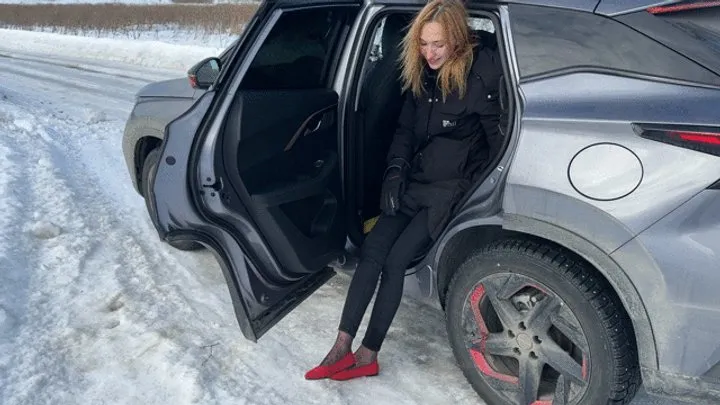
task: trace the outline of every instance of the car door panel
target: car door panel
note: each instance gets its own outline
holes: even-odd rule
[[[218,226],[223,225],[224,233],[234,239],[223,250],[234,255],[231,275],[237,278],[236,286],[243,311],[235,314],[247,317],[247,327],[242,331],[249,340],[257,339],[335,274],[326,266],[344,247],[345,223],[339,216],[342,197],[339,176],[336,114],[337,94],[331,91],[302,90],[295,92],[276,91],[264,92],[239,92],[226,115],[228,119],[214,153],[214,177],[221,186],[218,196],[203,195],[203,211],[217,219],[212,221]]]
[[[197,194],[188,180],[193,178],[194,169],[192,164],[188,165],[177,164],[178,161],[190,161],[192,153],[192,143],[187,140],[192,139],[201,126],[203,118],[209,109],[216,94],[213,90],[205,93],[189,110],[168,124],[165,139],[161,147],[161,156],[155,169],[149,179],[152,183],[150,195],[145,197],[150,199],[150,216],[161,238],[166,240],[191,239],[202,243],[216,254],[227,283],[238,323],[245,337],[254,341],[263,329],[253,322],[254,315],[264,310],[253,305],[256,301],[241,292],[257,289],[257,283],[262,282],[251,276],[255,272],[253,263],[243,254],[241,248],[231,234],[218,227],[208,223],[189,196]],[[226,249],[236,245],[235,249]],[[228,254],[222,252],[237,252]]]
[[[208,225],[203,229],[218,245],[217,251],[227,266],[226,275],[240,325],[246,338],[256,340],[277,322],[335,274],[328,265],[345,251],[346,229],[340,168],[338,113],[339,95],[332,89],[329,69],[341,55],[361,2],[356,1],[356,7],[334,4],[304,9],[300,3],[285,4],[293,8],[267,12],[267,19],[274,27],[261,27],[263,45],[249,47],[248,54],[239,53],[236,60],[248,67],[233,68],[236,73],[219,91],[218,99],[197,136],[190,180],[196,191],[195,205]]]
[[[302,90],[298,91],[253,91],[240,93],[230,110],[223,143],[223,163],[231,184],[239,195],[247,193],[258,226],[288,244],[288,248],[298,252],[298,261],[285,260],[285,268],[291,273],[306,273],[328,263],[344,245],[344,228],[335,216],[342,192],[339,181],[339,171],[336,115],[337,94],[330,90]],[[320,253],[328,250],[327,256]],[[267,122],[276,123],[270,127]]]
[[[322,156],[327,148],[335,148],[337,135],[334,118],[337,94],[326,90],[304,90],[300,91],[253,91],[240,93],[231,109],[223,146],[226,164],[229,170],[238,171],[250,195],[272,190],[275,186],[289,181],[288,175],[298,177],[311,171],[307,164],[311,159],[308,154]],[[319,112],[323,118],[320,126],[317,125]],[[231,167],[235,161],[238,167]],[[307,129],[309,124],[316,127]],[[309,129],[317,129],[310,134]]]
[[[195,171],[194,165],[180,165],[175,162],[190,159],[192,144],[186,140],[191,139],[201,126],[202,119],[209,109],[215,93],[209,92],[204,94],[190,110],[169,124],[158,167],[152,177],[151,215],[161,237],[168,240],[188,238],[192,233],[192,239],[202,242],[216,255],[227,283],[234,309],[240,328],[247,339],[255,341],[333,275],[332,270],[324,269],[307,277],[291,279],[279,277],[262,269],[274,267],[269,253],[249,221],[237,219],[227,227],[221,227],[207,221],[202,210],[197,210],[197,201],[185,196],[196,195],[208,197],[210,201],[218,202],[217,194],[202,192],[202,184],[191,181],[195,176],[187,176]],[[244,209],[240,212],[241,218],[249,216]],[[242,233],[245,238],[237,238],[236,233]]]
[[[266,277],[266,273],[258,267],[245,262],[236,273],[242,277],[239,281],[238,287],[241,292],[241,299],[245,309],[251,331],[243,331],[246,338],[255,340],[259,338],[281,319],[295,308],[336,274],[332,269],[324,269],[292,283],[282,284],[277,280]]]

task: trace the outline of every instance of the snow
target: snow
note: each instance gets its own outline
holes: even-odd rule
[[[130,40],[134,42],[141,41],[151,41],[177,45],[191,45],[203,47],[220,48],[225,49],[239,36],[235,34],[224,34],[202,29],[186,28],[175,25],[155,25],[149,28],[129,28],[117,30],[85,30],[77,28],[58,27],[50,26],[44,27],[22,28],[27,31],[53,33],[83,37],[105,38],[126,41]],[[241,26],[240,31],[245,27]]]
[[[66,37],[58,35],[0,30],[0,95],[0,377],[0,396],[2,404],[270,404],[483,404],[456,366],[445,332],[443,314],[434,307],[405,298],[380,356],[381,376],[347,382],[305,381],[302,374],[320,360],[333,341],[348,282],[347,276],[337,276],[297,308],[255,344],[244,339],[235,319],[227,287],[217,262],[209,252],[179,252],[160,242],[147,216],[143,200],[133,191],[121,153],[121,134],[138,89],[150,81],[182,75],[188,64],[218,49],[128,41]],[[669,404],[640,394],[634,405]]]
[[[34,236],[39,239],[50,239],[54,238],[58,236],[62,233],[62,229],[54,223],[50,222],[41,221],[33,223],[30,228],[30,233]]]
[[[0,29],[0,38],[3,42],[0,46],[0,54],[10,54],[14,52],[31,53],[35,55],[69,57],[76,57],[81,54],[83,59],[118,62],[148,67],[176,70],[186,70],[196,62],[208,56],[217,56],[225,48],[191,45],[171,44],[160,41],[149,41],[114,38],[89,38],[84,36],[62,35],[54,33],[17,30]]]

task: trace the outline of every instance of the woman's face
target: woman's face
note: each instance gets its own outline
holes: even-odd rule
[[[449,46],[446,42],[445,34],[442,25],[437,22],[428,22],[423,27],[421,31],[420,40],[421,53],[431,69],[436,70],[440,68],[447,60],[449,56]]]

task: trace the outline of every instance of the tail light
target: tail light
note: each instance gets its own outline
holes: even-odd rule
[[[634,124],[633,126],[636,133],[641,137],[665,143],[676,146],[694,150],[716,156],[720,156],[720,128],[710,127],[695,127],[668,125],[648,124]]]
[[[652,14],[662,14],[694,10],[713,7],[720,6],[720,1],[716,0],[691,0],[687,1],[680,1],[676,3],[670,5],[653,7],[648,8],[647,11]]]

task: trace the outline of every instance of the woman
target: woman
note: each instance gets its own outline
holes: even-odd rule
[[[500,109],[497,100],[497,87],[502,70],[493,50],[481,44],[473,44],[467,22],[467,11],[459,0],[434,0],[425,6],[415,18],[402,42],[402,77],[406,97],[399,119],[399,125],[390,148],[381,194],[381,216],[363,244],[360,262],[351,282],[343,311],[336,342],[320,365],[307,372],[306,379],[331,378],[335,380],[345,380],[357,377],[377,375],[379,371],[377,355],[401,301],[405,271],[415,256],[437,238],[448,220],[452,209],[470,186],[473,174],[487,165],[489,154],[488,139],[497,135]],[[381,282],[363,343],[353,355],[351,348],[352,342],[377,285],[378,276]]]

